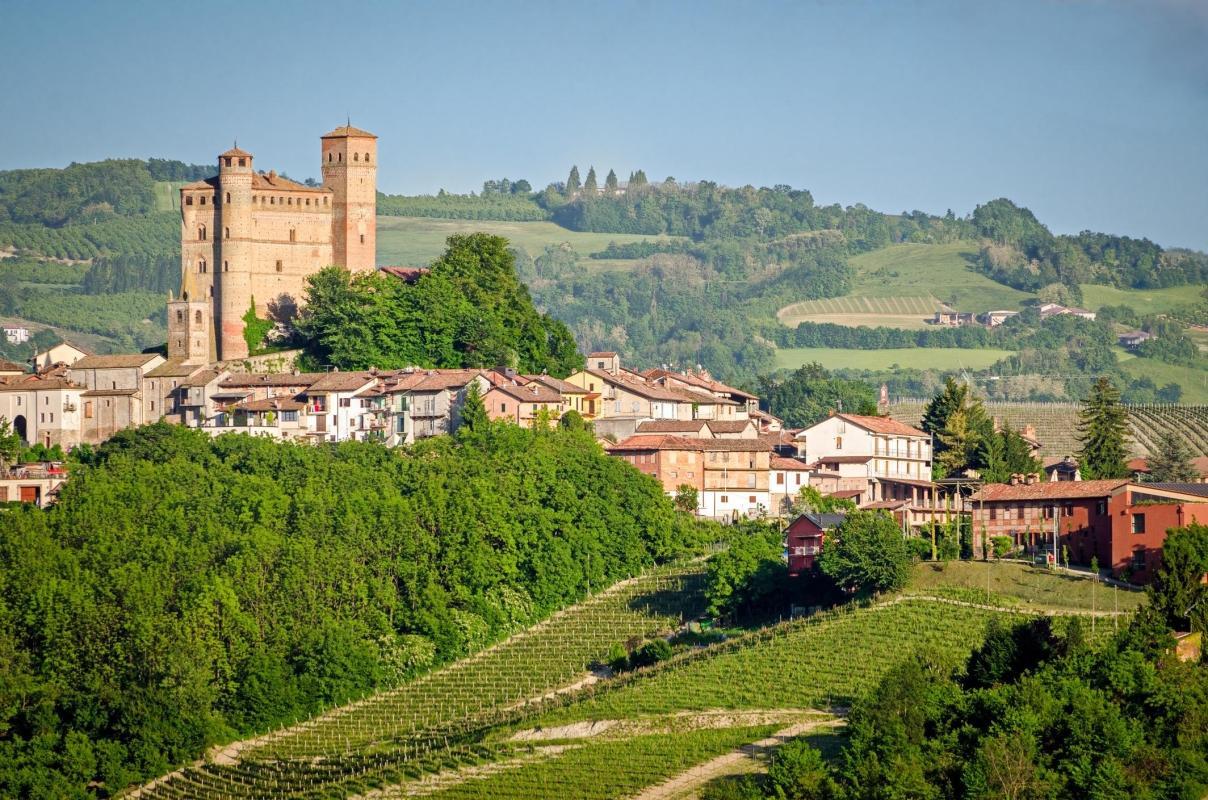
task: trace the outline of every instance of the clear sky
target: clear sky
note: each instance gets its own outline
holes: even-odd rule
[[[639,166],[652,178],[709,179],[729,185],[786,183],[811,190],[819,203],[862,203],[879,210],[969,213],[977,203],[1003,195],[1029,207],[1057,233],[1091,229],[1151,238],[1164,245],[1208,249],[1208,0],[931,0],[780,2],[305,2],[78,2],[0,0],[0,168],[60,165],[109,157],[166,157],[207,164],[234,139],[257,156],[257,165],[301,177],[318,175],[318,136],[346,119],[380,135],[380,189],[393,193],[477,190],[485,178],[526,178],[538,187],[565,177],[571,163],[625,176]]]

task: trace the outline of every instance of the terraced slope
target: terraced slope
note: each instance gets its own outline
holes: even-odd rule
[[[1162,431],[1173,430],[1183,438],[1196,455],[1208,455],[1208,406],[1198,405],[1127,406],[1132,449],[1137,456],[1148,456]],[[1075,453],[1081,447],[1076,437],[1080,405],[1075,403],[1010,403],[990,401],[985,403],[988,413],[1020,430],[1029,423],[1035,425],[1043,455],[1056,457]],[[901,399],[890,404],[890,415],[910,425],[919,425],[927,401],[919,399]]]

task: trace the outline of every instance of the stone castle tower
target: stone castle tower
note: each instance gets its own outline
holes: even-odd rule
[[[244,318],[253,307],[261,320],[287,318],[304,298],[306,277],[332,263],[358,272],[376,269],[376,200],[377,136],[362,130],[344,125],[321,137],[322,187],[305,186],[271,172],[255,171],[252,154],[235,147],[218,156],[218,175],[181,188],[181,297],[168,300],[169,358],[201,363],[239,359],[248,356]]]

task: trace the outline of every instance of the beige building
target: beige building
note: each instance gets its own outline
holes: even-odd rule
[[[81,395],[83,388],[65,377],[25,375],[0,380],[0,417],[7,421],[13,431],[27,444],[39,443],[49,447],[60,445],[65,449],[73,447],[80,442],[81,412]]]
[[[237,147],[218,155],[218,176],[181,187],[181,297],[168,300],[169,357],[196,364],[245,358],[248,354],[244,318],[254,304],[256,316],[262,319],[287,319],[303,299],[306,277],[333,263],[357,272],[375,270],[377,136],[345,125],[321,137],[322,187],[305,186],[271,172],[255,172],[252,154]]]
[[[127,355],[88,356],[77,361],[69,367],[68,374],[72,382],[85,388],[80,395],[82,405],[80,435],[81,442],[96,444],[103,442],[120,430],[156,421],[163,416],[162,399],[147,398],[147,375],[165,362],[163,356],[153,353]]]

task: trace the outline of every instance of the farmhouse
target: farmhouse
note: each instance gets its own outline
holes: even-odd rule
[[[1169,529],[1194,523],[1208,523],[1208,497],[1187,487],[1135,483],[1126,480],[1044,481],[1033,475],[1009,484],[987,484],[969,498],[973,520],[974,553],[981,553],[989,537],[1008,536],[1015,548],[1032,555],[1054,555],[1053,538],[1057,537],[1057,554],[1068,552],[1070,562],[1088,567],[1093,557],[1114,575],[1136,582],[1147,582],[1159,562],[1162,544]]]
[[[788,570],[790,576],[795,576],[812,568],[817,557],[821,552],[826,533],[839,526],[846,518],[846,513],[820,513],[810,512],[799,516],[790,523],[786,532],[786,547],[788,555]]]

